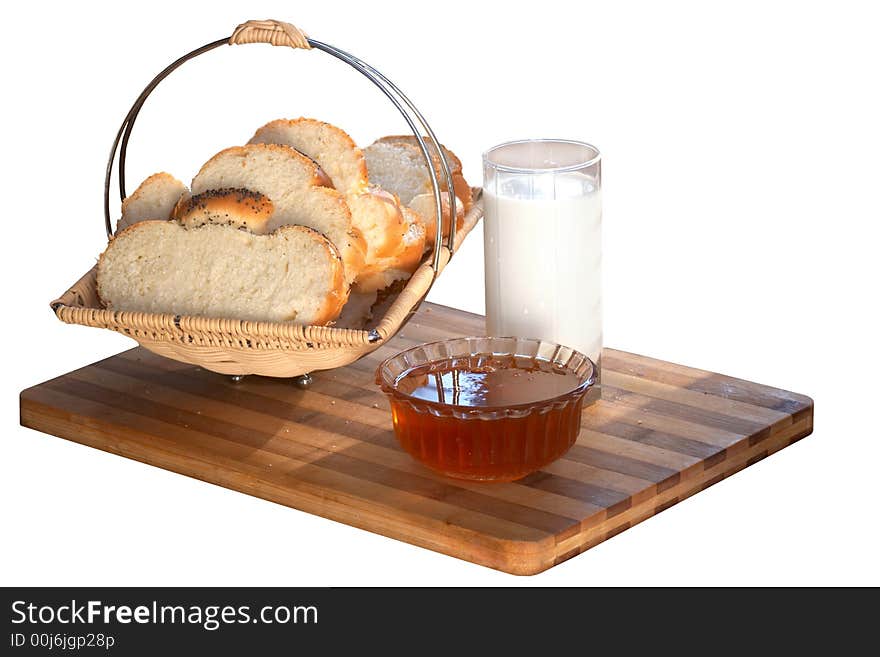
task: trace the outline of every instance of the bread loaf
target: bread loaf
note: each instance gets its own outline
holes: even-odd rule
[[[415,196],[431,192],[432,188],[429,174],[421,153],[416,147],[406,144],[387,143],[379,140],[367,147],[364,152],[371,181],[383,188],[396,194],[405,205],[409,204]]]
[[[332,243],[314,230],[301,226],[283,226],[270,235],[256,235],[228,226],[210,224],[189,229],[174,221],[142,221],[123,231],[111,240],[98,262],[97,275],[98,294],[108,309],[266,321],[292,321],[298,324],[324,325],[337,317],[349,294],[339,253]]]
[[[346,199],[351,210],[353,219],[364,236],[366,244],[365,267],[369,268],[384,258],[392,257],[402,251],[404,247],[402,237],[406,230],[402,207],[396,196],[372,185],[366,192],[348,195]]]
[[[404,213],[407,229],[404,235],[404,249],[396,258],[393,268],[406,272],[409,276],[417,269],[421,262],[426,246],[426,232],[425,227],[416,213],[408,208],[404,207]]]
[[[426,234],[426,248],[433,248],[435,243],[437,227],[436,216],[436,206],[433,193],[415,195],[408,207],[418,216],[421,223],[425,226]],[[442,227],[444,238],[449,236],[450,228],[450,201],[448,192],[441,192],[441,198],[443,222]],[[464,203],[459,201],[456,205],[456,230],[462,229],[465,215]]]
[[[449,167],[453,184],[453,188],[456,198],[460,200],[465,212],[469,211],[472,205],[472,196],[470,188],[463,175],[462,164],[456,154],[441,144],[440,147]],[[439,155],[431,137],[425,136],[424,140],[427,144],[430,156],[442,191],[449,191],[446,181]],[[424,161],[416,137],[412,135],[392,135],[380,138],[377,142],[395,145],[409,145],[419,153],[419,161],[424,167]],[[428,174],[426,193],[432,193],[430,178]],[[424,172],[427,176],[427,167]]]
[[[195,228],[208,223],[226,225],[247,230],[255,234],[268,234],[271,217],[274,212],[274,205],[267,197],[259,193],[244,189],[223,189],[219,190],[210,190],[194,196],[186,196],[180,199],[172,213],[172,218],[188,228]]]
[[[380,138],[364,150],[371,181],[398,195],[402,203],[418,213],[425,225],[428,246],[433,245],[436,232],[436,210],[430,173],[414,136],[392,136]],[[461,226],[466,212],[470,209],[472,202],[470,189],[461,172],[461,163],[454,153],[443,147],[450,169],[456,201],[456,215],[457,227]],[[448,236],[450,223],[450,199],[448,186],[440,164],[439,156],[431,140],[426,138],[434,167],[440,187],[443,212],[443,234]]]
[[[405,231],[402,236],[403,250],[394,256],[377,260],[372,266],[366,266],[352,288],[356,293],[365,294],[380,291],[398,281],[407,280],[418,267],[425,249],[425,227],[419,217],[409,209],[404,207],[404,214],[406,218]]]
[[[328,123],[305,117],[296,119],[280,119],[272,121],[259,128],[249,142],[251,144],[278,144],[290,146],[315,161],[328,176],[334,188],[342,194],[359,193],[367,186],[367,169],[363,154],[349,135],[339,128]]]
[[[192,192],[197,195],[210,190],[236,189],[241,188],[262,194],[272,202],[274,209],[266,228],[270,232],[281,226],[290,225],[305,225],[323,234],[338,248],[343,259],[346,281],[353,281],[363,265],[365,243],[359,231],[352,225],[351,212],[343,196],[336,190],[323,186],[321,172],[313,161],[289,146],[273,144],[250,144],[245,146],[229,148],[217,154],[203,166],[192,182]]]
[[[122,201],[122,215],[117,224],[116,230],[120,231],[138,222],[151,219],[166,220],[170,217],[172,211],[178,201],[188,193],[187,187],[181,182],[166,172],[161,172],[152,175],[143,181],[137,189]]]
[[[302,153],[317,163],[320,168],[327,173],[335,189],[344,195],[351,211],[353,225],[360,230],[366,244],[365,265],[370,268],[378,259],[392,257],[403,249],[401,237],[404,232],[404,221],[398,201],[395,196],[369,184],[366,161],[362,151],[345,131],[328,123],[309,118],[299,118],[294,120],[281,119],[270,122],[258,129],[249,143],[263,143],[287,145]]]
[[[414,135],[390,135],[376,140],[364,150],[371,181],[398,195],[403,203],[409,205],[413,198],[421,194],[432,194],[431,175],[425,163],[425,159]],[[452,189],[467,213],[473,203],[470,188],[461,171],[461,161],[455,153],[440,145],[449,167],[449,172],[452,177]],[[448,192],[449,190],[437,150],[429,136],[425,139],[441,191]]]

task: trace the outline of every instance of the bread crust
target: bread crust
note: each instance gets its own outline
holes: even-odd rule
[[[311,236],[327,250],[328,256],[335,264],[331,271],[329,286],[330,291],[316,317],[312,325],[326,325],[337,318],[348,299],[351,287],[345,282],[345,273],[343,260],[337,247],[325,236],[309,227],[298,225],[282,227],[278,230],[291,230],[300,231]]]
[[[122,202],[121,206],[123,214],[132,203],[140,200],[148,188],[157,184],[166,184],[174,186],[180,186],[182,192],[186,190],[186,186],[180,181],[170,174],[166,172],[159,172],[151,175],[144,180],[133,193],[126,197]]]
[[[320,186],[327,187],[332,189],[336,189],[332,181],[325,171],[318,164],[315,160],[311,161],[316,165],[317,169],[317,174]]]
[[[411,275],[418,268],[427,245],[426,243],[427,235],[425,227],[420,221],[417,215],[412,210],[405,208],[404,213],[407,223],[406,245],[404,249],[398,256],[394,267]]]
[[[362,152],[350,135],[335,125],[312,118],[301,117],[296,119],[276,119],[259,128],[248,143],[253,144],[259,143],[280,144],[292,147],[311,159],[320,167],[326,167],[325,171],[329,174],[330,185],[344,194],[360,193],[368,186],[368,175],[366,161]],[[344,161],[332,166],[330,162],[324,160],[327,154],[326,150],[334,139],[341,148]]]
[[[426,249],[432,248],[436,239],[437,223],[435,219],[436,211],[435,201],[433,193],[421,194],[413,198],[408,209],[416,215],[425,228],[426,232]],[[451,211],[448,192],[441,192],[442,215],[443,219],[442,225],[443,237],[448,237],[450,230],[450,215]],[[460,230],[464,223],[465,211],[462,203],[456,203],[456,230]]]
[[[355,282],[353,289],[360,294],[367,294],[379,291],[391,285],[397,281],[408,279],[420,264],[426,246],[425,237],[425,227],[416,213],[403,206],[403,213],[405,220],[401,237],[403,247],[393,256],[381,259],[367,265],[362,273]]]
[[[171,194],[177,193],[177,198],[173,200],[168,210],[168,216],[145,217],[139,220],[150,219],[168,219],[172,208],[177,201],[187,195],[188,189],[183,183],[167,172],[158,172],[145,179],[136,190],[122,201],[121,208],[121,217],[117,223],[117,231],[127,228],[138,221],[133,222],[130,217],[138,203],[144,201],[147,195],[153,193],[155,188],[163,186],[176,191]],[[157,214],[164,214],[164,211]]]
[[[275,152],[281,155],[299,160],[301,164],[311,170],[312,178],[310,184],[320,187],[326,187],[316,162],[295,149],[285,145],[266,143],[262,144],[250,144],[243,146],[232,146],[218,152],[202,165],[198,173],[194,177],[191,187],[195,188],[198,177],[207,169],[216,164],[220,160],[232,156],[241,158],[243,167],[247,165],[245,159],[250,153],[252,148],[257,148]]]
[[[387,135],[379,138],[375,141],[386,143],[399,144],[406,143],[418,148],[418,141],[415,136],[411,134],[405,135]],[[462,163],[455,153],[441,144],[441,147],[446,155],[450,171],[462,172]],[[433,145],[433,141],[428,135],[423,138],[429,145]],[[434,160],[439,162],[439,158],[436,157],[436,153],[434,153]]]
[[[372,186],[363,192],[346,196],[354,218],[358,217],[361,228],[370,231],[371,238],[365,241],[365,265],[369,266],[379,259],[392,256],[399,252],[403,247],[401,235],[405,224],[402,205],[397,196],[376,186]],[[382,237],[377,240],[377,233]]]
[[[226,188],[228,189],[210,190],[194,196],[182,197],[175,206],[171,218],[190,228],[195,228],[206,223],[224,224],[248,230],[256,234],[267,234],[270,219],[274,211],[274,205],[269,198],[258,192],[240,188]]]

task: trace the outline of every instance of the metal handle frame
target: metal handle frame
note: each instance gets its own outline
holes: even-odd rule
[[[435,280],[439,272],[443,239],[443,214],[441,189],[430,148],[435,149],[449,195],[450,229],[446,246],[451,256],[454,251],[457,209],[451,172],[447,159],[434,132],[421,113],[404,93],[382,73],[353,55],[323,42],[306,38],[310,48],[322,51],[344,62],[366,77],[383,92],[404,118],[415,137],[429,173],[432,185],[437,225],[432,264]],[[187,61],[223,45],[236,45],[233,36],[210,42],[180,57],[160,72],[143,90],[130,109],[120,127],[113,142],[105,173],[104,192],[104,211],[105,227],[108,238],[114,237],[110,209],[110,192],[113,169],[118,157],[118,184],[120,201],[127,197],[125,173],[127,149],[135,122],[142,107],[153,90],[168,76]],[[431,143],[422,135],[422,131],[428,135]]]

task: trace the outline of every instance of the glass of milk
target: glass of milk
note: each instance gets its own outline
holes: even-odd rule
[[[543,339],[570,347],[585,354],[599,366],[602,346],[601,280],[601,186],[600,153],[595,147],[583,142],[557,139],[537,139],[508,142],[489,149],[483,156],[483,180],[486,325],[488,335]]]

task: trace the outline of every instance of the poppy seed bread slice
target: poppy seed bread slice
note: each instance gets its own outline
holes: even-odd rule
[[[220,190],[210,190],[194,196],[187,196],[180,199],[172,213],[172,218],[188,228],[195,228],[208,223],[226,225],[247,230],[255,234],[267,234],[270,221],[274,211],[274,206],[268,198],[260,193],[242,189],[224,189]]]
[[[343,259],[346,280],[352,282],[363,265],[364,249],[363,236],[353,227],[349,208],[343,196],[336,190],[322,186],[322,177],[318,166],[310,159],[289,146],[273,144],[250,144],[226,149],[205,163],[192,181],[192,194],[200,194],[209,190],[236,189],[241,188],[262,194],[272,202],[274,209],[266,228],[270,232],[284,225],[303,225],[322,233],[337,247]]]
[[[174,221],[143,221],[114,236],[99,259],[97,270],[97,287],[99,296],[108,309],[263,321],[292,321],[298,324],[323,325],[336,319],[349,293],[338,251],[327,238],[304,226],[285,226],[268,235],[257,235],[229,226],[208,224],[191,230]]]

